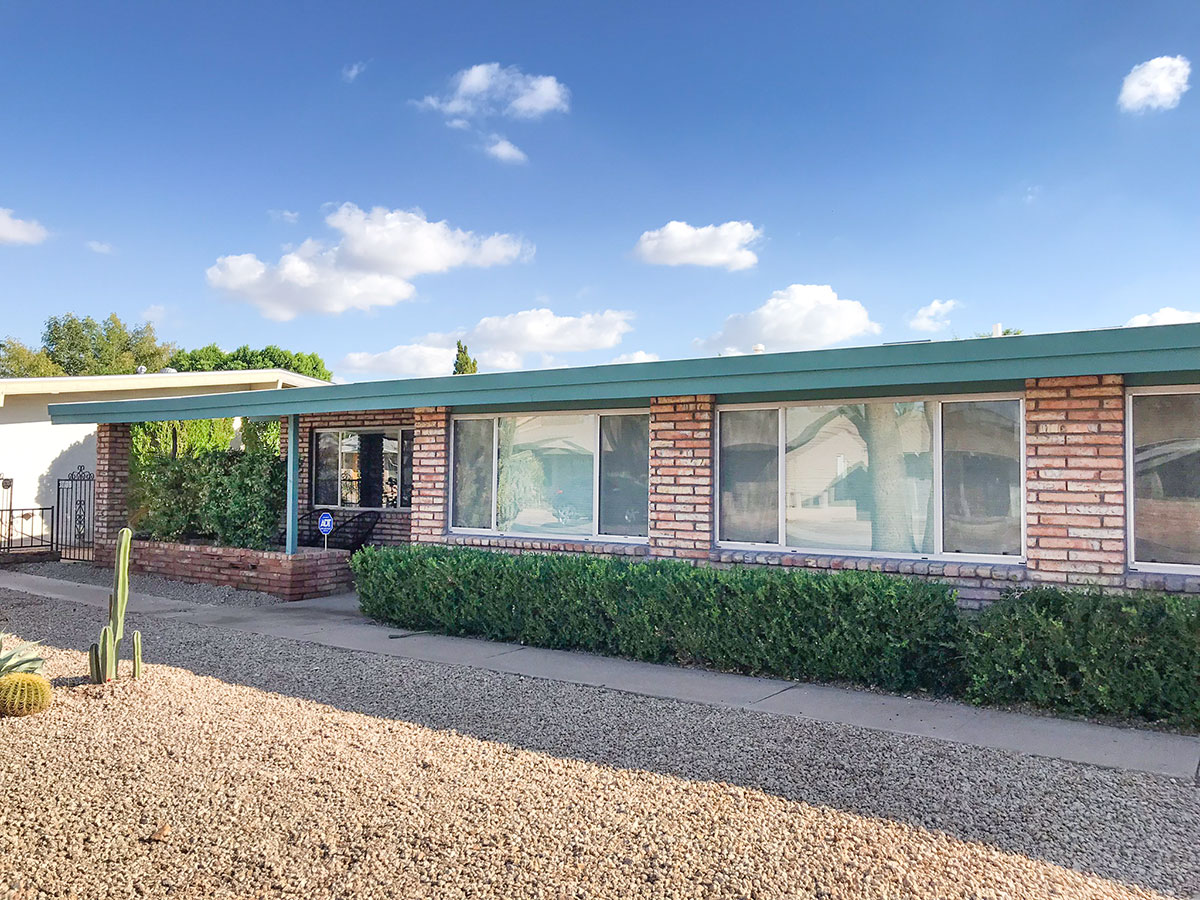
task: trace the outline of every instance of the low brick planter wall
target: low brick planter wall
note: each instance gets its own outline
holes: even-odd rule
[[[355,582],[349,565],[350,551],[304,547],[294,556],[282,552],[166,542],[135,541],[131,545],[130,571],[157,575],[186,582],[228,586],[241,590],[261,591],[291,601],[335,594],[351,590]],[[111,544],[97,549],[97,565],[112,565],[114,548]]]

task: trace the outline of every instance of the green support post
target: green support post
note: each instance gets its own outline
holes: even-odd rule
[[[299,463],[299,415],[288,415],[287,485],[286,510],[286,554],[295,555],[298,549]]]

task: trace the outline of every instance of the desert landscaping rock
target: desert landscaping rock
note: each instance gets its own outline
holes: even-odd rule
[[[101,624],[95,609],[0,592],[0,629],[44,642],[57,702],[46,714],[0,724],[0,883],[24,881],[41,897],[332,897],[843,898],[1192,897],[1200,888],[1200,792],[1193,783],[747,711],[723,709],[207,628],[131,613],[128,626],[143,630],[149,677],[100,687],[84,684],[84,649]]]
[[[280,598],[263,592],[240,590],[227,586],[188,583],[155,575],[132,573],[129,578],[132,593],[164,597],[192,603],[246,607],[256,607],[276,604],[282,602]],[[112,569],[94,566],[83,562],[64,562],[25,563],[11,568],[16,572],[94,585],[111,586],[113,578]]]

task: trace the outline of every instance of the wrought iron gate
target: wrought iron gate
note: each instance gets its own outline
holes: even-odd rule
[[[95,490],[94,475],[81,465],[66,478],[58,479],[56,513],[54,520],[56,546],[64,559],[91,561],[94,557],[94,530]]]

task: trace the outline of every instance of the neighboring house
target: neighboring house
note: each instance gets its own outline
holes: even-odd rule
[[[178,397],[199,394],[265,390],[326,385],[325,381],[277,369],[0,379],[0,478],[11,479],[11,492],[2,496],[4,507],[27,508],[55,506],[57,481],[82,467],[87,472],[95,472],[96,460],[95,424],[51,425],[48,404],[55,403]]]
[[[123,490],[130,422],[224,416],[282,416],[287,426],[291,546],[295,548],[306,513],[328,509],[340,523],[354,516],[374,521],[373,542],[485,547],[514,552],[565,552],[823,569],[873,569],[949,581],[967,604],[986,602],[1011,586],[1051,583],[1200,591],[1200,323],[339,385],[250,394],[54,406],[55,423],[102,423],[104,502],[97,539],[110,541],[127,515]],[[320,553],[266,556],[252,566],[238,550],[242,573],[256,567],[292,582],[284,592],[295,597],[346,586],[349,571],[323,571]],[[140,551],[185,578],[198,566],[176,545],[152,545]]]

